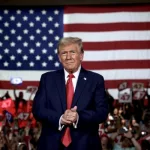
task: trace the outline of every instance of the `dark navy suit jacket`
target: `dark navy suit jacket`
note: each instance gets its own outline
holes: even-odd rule
[[[76,88],[72,104],[72,107],[77,106],[77,111],[79,115],[79,121],[76,129],[72,126],[70,127],[72,140],[71,146],[72,146],[71,150],[100,150],[101,148],[100,139],[98,133],[99,123],[103,122],[107,118],[108,112],[108,107],[105,96],[104,80],[102,76],[96,73],[91,72],[81,68],[77,82]],[[60,131],[58,130],[60,117],[66,109],[66,96],[65,83],[64,70],[58,70],[60,71],[49,72],[42,75],[41,78],[38,90],[34,99],[33,106],[33,114],[36,119],[42,123],[42,130],[41,135],[39,139],[38,146],[38,150],[60,150],[61,138],[64,132],[65,127]]]

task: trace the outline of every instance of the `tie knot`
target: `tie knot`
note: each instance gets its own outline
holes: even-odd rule
[[[72,74],[69,74],[68,77],[69,78],[73,78],[76,77]]]

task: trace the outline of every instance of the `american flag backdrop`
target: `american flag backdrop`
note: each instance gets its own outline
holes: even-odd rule
[[[23,83],[15,87],[20,91],[24,91],[26,100],[28,97],[26,90],[27,86],[38,86],[41,74],[48,71],[59,69],[61,68],[57,55],[57,42],[62,37],[73,36],[82,38],[85,52],[84,57],[83,66],[88,69],[98,73],[104,76],[106,88],[109,89],[110,94],[116,99],[118,99],[118,85],[124,81],[127,81],[130,86],[132,82],[141,82],[147,85],[150,78],[150,5],[143,5],[137,6],[132,5],[132,6],[74,6],[41,8],[23,8],[17,9],[13,8],[9,9],[4,8],[0,10],[0,97],[4,95],[7,90],[13,98],[13,90],[14,86],[10,83],[11,78],[16,77],[22,77]]]

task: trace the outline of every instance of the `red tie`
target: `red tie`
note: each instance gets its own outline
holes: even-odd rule
[[[74,78],[74,75],[73,74],[69,74],[68,77],[69,77],[67,81],[66,88],[67,102],[67,109],[70,109],[71,107],[73,97],[74,93],[73,83],[72,82],[72,78]],[[64,134],[62,138],[62,144],[66,147],[68,147],[72,140],[71,141],[70,129],[71,128],[67,127]]]

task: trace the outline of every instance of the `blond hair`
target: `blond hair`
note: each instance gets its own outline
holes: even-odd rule
[[[81,53],[84,53],[82,41],[80,38],[76,37],[67,37],[60,39],[60,40],[57,46],[58,54],[59,52],[60,47],[62,47],[72,44],[78,44],[79,47],[81,51]]]

